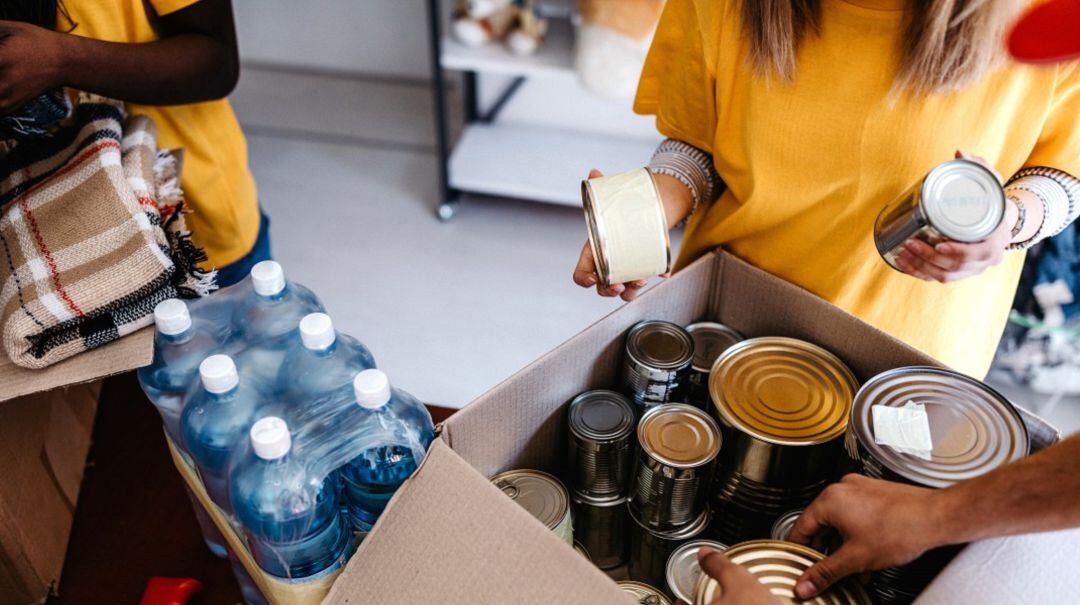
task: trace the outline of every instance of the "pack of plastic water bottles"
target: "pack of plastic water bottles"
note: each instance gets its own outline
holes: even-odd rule
[[[166,433],[198,473],[207,494],[246,543],[251,558],[267,574],[291,582],[308,582],[339,570],[402,483],[417,469],[435,435],[431,417],[423,405],[406,392],[393,388],[367,348],[356,339],[337,332],[317,297],[302,285],[286,280],[280,264],[267,260],[255,266],[246,280],[198,301],[166,300],[155,308],[156,337],[153,364],[138,371],[143,390],[161,413]],[[266,602],[199,503],[193,500],[206,542],[215,555],[230,557],[248,603]]]

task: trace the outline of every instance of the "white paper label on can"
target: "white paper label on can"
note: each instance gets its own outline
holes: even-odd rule
[[[875,442],[887,446],[898,452],[915,456],[924,460],[931,460],[933,447],[928,416],[923,405],[908,401],[903,407],[876,405],[871,408]]]

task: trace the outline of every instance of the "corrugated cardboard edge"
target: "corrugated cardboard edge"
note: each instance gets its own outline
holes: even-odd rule
[[[407,490],[400,490],[373,532],[369,535],[323,603],[330,605],[388,603],[426,603],[488,605],[520,604],[551,605],[551,595],[574,595],[558,602],[603,603],[629,603],[627,596],[598,569],[582,563],[580,556],[522,508],[515,504],[440,440],[431,446],[423,468],[413,477]]]
[[[147,365],[152,361],[154,328],[148,327],[95,350],[85,352],[46,368],[33,370],[14,365],[6,355],[0,355],[0,402],[22,396],[70,385],[84,383]]]

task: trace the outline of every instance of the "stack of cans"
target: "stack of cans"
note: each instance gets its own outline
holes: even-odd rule
[[[744,567],[764,585],[772,595],[787,603],[802,603],[794,595],[796,580],[812,565],[824,559],[824,555],[807,547],[787,542],[771,540],[759,540],[742,543],[728,549],[725,554],[731,561]],[[871,601],[866,593],[853,579],[849,578],[835,584],[809,602],[822,605],[870,605]],[[702,574],[696,587],[692,605],[710,605],[722,596],[722,587],[717,580]]]
[[[710,534],[729,544],[769,536],[774,521],[786,511],[807,506],[830,481],[834,480],[843,455],[843,439],[858,382],[848,367],[834,355],[815,345],[792,338],[768,337],[745,340],[727,349],[715,363],[710,376],[710,389],[715,413],[725,432],[725,445],[716,475],[713,502],[714,524]]]
[[[621,390],[639,407],[639,414],[649,407],[682,400],[694,357],[694,342],[690,334],[680,326],[666,321],[643,321],[630,328],[626,340],[621,380]]]
[[[629,498],[631,473],[634,463],[635,406],[624,396],[612,391],[597,390],[580,394],[568,406],[568,422],[570,433],[569,464],[575,520],[575,537],[597,567],[604,569],[618,567],[626,562],[628,542],[629,519],[626,504]]]
[[[721,449],[721,434],[714,420],[701,410],[687,404],[666,404],[650,408],[642,417],[637,429],[639,452],[632,493],[628,506],[633,523],[631,530],[629,568],[630,578],[661,586],[666,578],[666,565],[671,554],[680,544],[700,535],[709,524],[710,516],[706,501],[715,459]]]
[[[855,469],[868,476],[930,488],[943,488],[981,475],[1026,456],[1029,451],[1029,438],[1026,428],[1014,407],[1000,394],[978,381],[949,370],[927,367],[897,368],[876,376],[865,384],[855,399],[844,447]],[[961,548],[956,546],[931,551],[907,565],[874,573],[872,590],[876,602],[890,604],[912,602]],[[896,408],[912,406],[921,406],[926,415],[931,447],[928,451],[911,452],[880,443],[874,424],[874,408],[881,406]]]
[[[706,411],[710,410],[709,377],[713,364],[728,348],[745,339],[742,335],[733,329],[722,324],[714,322],[697,322],[686,327],[686,331],[691,335],[694,346],[694,354],[687,382],[685,401]]]
[[[569,494],[561,482],[550,474],[534,470],[511,470],[499,474],[491,479],[495,486],[536,518],[570,546],[574,546],[574,536]]]

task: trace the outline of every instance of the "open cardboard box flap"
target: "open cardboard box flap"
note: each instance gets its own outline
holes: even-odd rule
[[[628,598],[606,577],[495,488],[486,477],[511,468],[533,468],[561,474],[565,456],[565,406],[572,397],[585,390],[612,386],[618,374],[626,330],[642,319],[663,319],[683,325],[706,318],[726,323],[748,336],[779,335],[801,338],[824,346],[848,363],[861,381],[889,368],[908,365],[940,365],[936,361],[807,292],[719,251],[703,258],[631,303],[623,306],[486,393],[449,419],[418,473],[398,492],[375,528],[352,559],[324,603],[465,603],[476,604],[529,603],[629,603]],[[1007,559],[1014,567],[992,566],[1000,576],[1026,585],[1024,561],[1034,570],[1046,555],[1029,541],[1006,539],[1007,548],[1017,548],[1020,556]],[[951,573],[952,565],[931,588],[937,596],[964,602],[980,574]],[[992,553],[1003,546],[996,541],[979,543],[965,550],[958,561],[1003,561]],[[1042,445],[1057,433],[1029,413],[1025,418]],[[1080,579],[1070,579],[1068,589],[1080,592]],[[996,591],[999,600],[1025,593]]]

